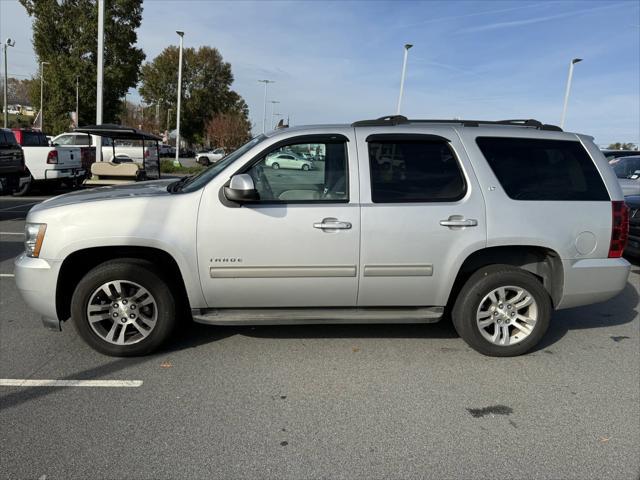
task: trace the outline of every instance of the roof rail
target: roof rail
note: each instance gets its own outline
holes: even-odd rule
[[[351,124],[355,127],[366,126],[393,126],[403,124],[418,123],[447,124],[459,124],[468,127],[477,127],[481,125],[492,125],[519,126],[535,128],[540,130],[555,131],[564,131],[559,127],[554,125],[546,124],[534,119],[514,119],[494,121],[482,120],[446,119],[412,119],[399,115],[389,116],[381,117],[377,119],[357,121]]]

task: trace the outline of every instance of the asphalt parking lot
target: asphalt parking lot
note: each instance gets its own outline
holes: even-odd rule
[[[164,352],[144,358],[119,359],[102,356],[83,344],[69,324],[59,333],[44,330],[38,317],[21,300],[14,284],[12,259],[22,250],[22,233],[26,211],[45,196],[21,198],[0,197],[0,379],[101,380],[138,381],[110,387],[21,387],[0,385],[0,471],[3,478],[222,478],[341,478],[634,479],[640,475],[640,320],[639,314],[640,268],[636,262],[624,293],[603,304],[555,312],[550,330],[538,349],[526,356],[502,359],[483,357],[466,346],[447,322],[431,325],[367,326],[190,327]]]

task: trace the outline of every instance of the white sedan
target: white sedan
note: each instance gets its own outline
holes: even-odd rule
[[[276,153],[278,154],[269,155],[265,161],[265,165],[274,169],[284,168],[285,169],[295,169],[307,171],[314,168],[312,160],[311,161],[290,153]]]
[[[227,154],[223,148],[218,148],[216,149],[197,153],[195,159],[196,157],[196,162],[201,164],[205,166],[215,163],[222,159]]]

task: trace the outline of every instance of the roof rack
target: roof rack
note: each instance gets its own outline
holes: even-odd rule
[[[534,119],[514,119],[494,121],[480,120],[446,119],[410,119],[401,115],[395,115],[381,117],[377,119],[357,121],[351,124],[355,127],[366,126],[392,126],[404,124],[418,123],[447,124],[460,124],[467,127],[477,127],[481,125],[496,125],[515,126],[532,127],[540,130],[557,131],[564,131],[559,127],[554,125],[546,124]]]

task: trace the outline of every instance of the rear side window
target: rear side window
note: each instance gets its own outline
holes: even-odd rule
[[[45,135],[39,132],[23,131],[22,134],[22,146],[48,146],[48,141]]]
[[[447,142],[443,141],[401,140],[379,141],[373,140],[368,143],[370,165],[372,201],[376,203],[446,202],[460,200],[466,193],[466,183],[457,161]]]
[[[509,197],[516,200],[593,201],[610,200],[607,190],[595,165],[582,145],[578,142],[570,141],[501,137],[479,137],[475,140],[491,168]]]
[[[10,131],[0,131],[0,143],[1,145],[6,147],[11,146],[17,146],[17,142],[12,132]]]

